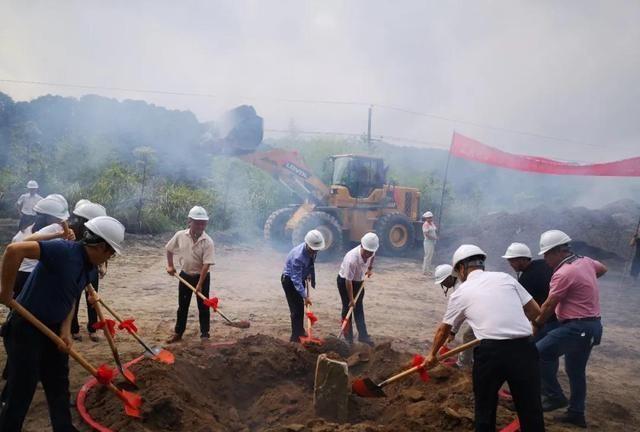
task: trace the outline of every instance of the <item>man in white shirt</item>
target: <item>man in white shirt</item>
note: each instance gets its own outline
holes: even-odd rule
[[[532,327],[530,322],[538,316],[540,309],[529,293],[512,277],[504,272],[484,272],[485,253],[476,245],[462,245],[455,251],[452,262],[454,272],[462,282],[451,297],[442,323],[436,331],[431,351],[424,363],[429,367],[437,365],[437,352],[448,338],[451,328],[466,320],[481,343],[474,351],[473,382],[475,405],[475,431],[480,432],[496,432],[497,392],[505,381],[509,384],[520,422],[522,432],[543,432],[545,428],[540,396],[540,373],[538,352],[532,339]]]
[[[35,216],[34,223],[23,230],[19,231],[12,239],[12,243],[27,241],[44,241],[60,238],[73,241],[75,237],[73,233],[66,225],[66,221],[69,216],[67,200],[62,195],[56,194],[52,194],[37,202],[33,209]],[[14,295],[17,296],[20,292],[24,284],[38,263],[38,260],[25,258],[20,265],[14,287]]]
[[[360,342],[373,346],[373,342],[368,334],[365,320],[363,302],[365,291],[364,293],[363,281],[365,276],[370,277],[372,273],[372,266],[374,257],[379,245],[379,237],[374,233],[366,233],[361,240],[361,244],[347,253],[342,262],[337,278],[337,285],[342,303],[342,319],[344,320],[351,306],[354,308],[353,313],[358,331],[358,338]],[[344,335],[347,342],[353,343],[353,331],[350,318]],[[357,302],[355,299],[361,290]]]
[[[35,218],[35,213],[33,209],[36,203],[43,198],[38,193],[38,183],[34,180],[30,180],[27,184],[28,193],[20,195],[16,203],[16,208],[20,214],[19,230],[23,230],[34,222]]]
[[[436,241],[437,241],[437,228],[433,220],[433,213],[429,211],[424,213],[422,217],[424,221],[422,228],[424,237],[423,244],[424,248],[423,273],[424,275],[431,274],[431,264],[434,253]]]
[[[210,266],[214,264],[214,244],[212,239],[205,231],[209,219],[206,210],[199,206],[194,206],[188,213],[188,228],[177,232],[166,245],[167,273],[173,276],[176,272],[174,265],[174,255],[179,257],[181,268],[180,276],[192,285],[206,297],[209,297],[210,283]],[[172,343],[180,341],[185,330],[191,298],[193,293],[189,288],[180,282],[178,287],[179,291],[177,317],[174,335],[166,341]],[[210,311],[200,298],[196,297],[199,314],[200,331],[202,340],[209,340],[210,322]]]

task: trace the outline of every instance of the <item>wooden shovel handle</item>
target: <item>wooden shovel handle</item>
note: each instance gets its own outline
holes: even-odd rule
[[[99,297],[99,303],[112,315],[114,319],[120,323],[124,320]],[[135,331],[129,331],[129,334],[135,338],[149,353],[155,355],[153,351]]]
[[[68,347],[60,337],[45,325],[26,309],[21,305],[12,299],[9,303],[8,306],[29,322],[40,331],[52,340],[57,346],[64,346],[69,355],[81,365],[86,370],[93,376],[97,376],[97,369],[94,367],[78,353],[70,347]],[[119,396],[121,394],[120,390],[111,383],[109,383],[106,387],[115,394]]]
[[[470,348],[474,347],[480,343],[480,340],[474,338],[474,340],[461,345],[437,357],[439,361],[441,361],[447,358],[452,357]],[[402,378],[415,372],[421,368],[421,366],[415,366],[391,377],[379,384],[379,387],[382,387],[393,382]]]
[[[348,311],[343,321],[341,328],[341,334],[344,333],[345,328],[346,330],[347,323],[353,313],[354,308],[355,307],[351,306]],[[363,282],[355,297],[354,302],[355,303],[357,302],[360,296],[363,291],[364,285],[364,280]]]
[[[105,321],[103,313],[99,301],[93,304],[94,308],[100,321],[104,322],[103,332],[105,337],[108,342],[114,358],[119,367],[122,367],[117,348],[115,342],[111,333]],[[92,284],[88,284],[86,289],[91,296],[97,297],[97,293],[93,287]]]
[[[188,282],[183,278],[176,273],[173,275],[181,282],[195,293],[200,299],[204,300],[208,300],[208,298],[201,293],[202,292],[197,291],[195,287]]]
[[[181,282],[195,293],[196,293],[197,296],[203,300],[207,300],[209,299],[205,296],[183,278],[176,273],[176,274],[173,275]],[[216,312],[224,319],[228,322],[233,324],[234,322],[225,315],[218,309],[220,308],[216,308],[215,312]]]

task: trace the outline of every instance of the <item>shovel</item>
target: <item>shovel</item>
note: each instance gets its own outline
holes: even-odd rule
[[[125,413],[129,416],[139,418],[141,417],[140,410],[142,399],[138,394],[119,389],[109,380],[104,380],[99,370],[94,367],[78,353],[74,350],[66,345],[62,339],[21,305],[12,299],[8,305],[9,307],[20,315],[53,341],[58,347],[65,347],[64,350],[85,369],[110,391],[116,395],[124,404]]]
[[[175,360],[174,354],[167,350],[157,347],[151,347],[145,343],[145,341],[134,330],[129,327],[125,327],[129,334],[135,338],[143,347],[145,350],[145,354],[158,361],[167,364],[173,364]],[[103,307],[121,324],[125,321],[99,297],[98,301],[102,307]]]
[[[307,324],[306,328],[307,336],[301,336],[299,339],[301,344],[309,344],[322,345],[323,341],[320,339],[312,337],[312,327],[316,320],[317,322],[317,317],[312,313],[310,306],[305,306],[305,315],[307,318]],[[307,294],[309,290],[308,284],[306,284]]]
[[[340,332],[338,335],[338,338],[343,337],[345,337],[345,332],[347,328],[350,324],[350,319],[352,315],[354,310],[354,307],[355,306],[351,306],[342,322]],[[364,285],[364,281],[358,291],[354,300],[354,305],[358,300],[360,296],[363,291]]]
[[[217,298],[209,299],[206,297],[188,282],[183,278],[177,274],[173,274],[177,279],[190,289],[209,307],[213,308],[215,312],[216,312],[225,320],[227,325],[238,328],[245,329],[250,327],[250,321],[233,321],[223,314],[217,306]]]
[[[104,324],[103,331],[105,337],[109,345],[117,367],[121,374],[128,383],[137,388],[135,381],[135,375],[129,370],[123,367],[113,336],[112,331],[104,317],[100,305],[97,301],[93,306],[97,314],[99,321]],[[97,298],[97,294],[91,283],[85,288],[91,297]],[[110,321],[112,325],[114,321]]]
[[[387,385],[422,369],[424,366],[418,365],[397,374],[385,380],[378,384],[374,383],[370,378],[363,378],[355,380],[352,385],[352,392],[359,396],[371,398],[376,397],[385,397],[386,395],[382,388]],[[475,346],[480,343],[480,340],[476,339],[455,348],[438,357],[439,362]]]

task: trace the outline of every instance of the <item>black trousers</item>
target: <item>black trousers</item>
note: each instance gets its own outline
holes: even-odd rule
[[[90,334],[97,331],[92,327],[98,320],[97,313],[94,307],[90,304],[88,299],[89,297],[85,290],[84,296],[86,300],[88,320],[87,325],[87,330]],[[75,334],[79,333],[80,328],[78,319],[78,315],[80,303],[82,297],[82,293],[76,301],[74,316],[71,325],[71,333]],[[91,283],[96,292],[98,291],[99,287],[99,278],[97,272],[95,274],[92,278]]]
[[[178,288],[179,295],[178,300],[177,318],[175,328],[175,333],[181,335],[185,332],[188,314],[191,300],[193,293],[189,288],[180,282]],[[196,296],[198,310],[199,312],[199,322],[201,335],[208,336],[210,331],[210,311],[209,307],[205,305],[200,298]],[[199,280],[199,275],[190,275],[181,271],[180,276],[195,287]],[[210,275],[208,272],[202,287],[202,293],[205,297],[209,297],[210,287]]]
[[[16,277],[14,285],[14,292],[13,297],[16,298],[20,293],[24,285],[31,274],[31,272],[18,271]]]
[[[352,281],[354,300],[360,288],[363,290],[358,300],[355,304],[353,313],[352,314],[355,319],[356,325],[358,332],[358,339],[361,341],[366,341],[370,339],[367,330],[364,312],[363,300],[365,295],[364,288],[361,288],[363,283],[362,281]],[[337,285],[342,303],[342,311],[341,316],[343,320],[346,316],[349,309],[349,299],[346,284],[346,279],[338,275],[337,280]],[[344,334],[346,341],[353,342],[353,337],[352,318],[350,316],[349,323]]]
[[[290,312],[291,324],[291,331],[290,342],[299,342],[300,337],[306,337],[306,332],[304,328],[304,298],[299,294],[289,276],[281,275],[281,283],[286,297]]]
[[[5,346],[7,350],[8,362],[8,376],[3,393],[3,400],[5,404],[0,414],[0,432],[20,432],[39,380],[42,384],[48,404],[51,423],[54,432],[77,432],[72,423],[69,402],[70,398],[69,385],[69,374],[68,355],[60,351],[50,339],[17,314],[12,314],[5,330]],[[50,327],[55,333],[59,335],[60,325]]]
[[[475,432],[496,432],[496,414],[499,390],[505,380],[509,385],[520,422],[521,432],[544,432],[545,428],[540,396],[540,370],[538,352],[531,338],[503,340],[484,340],[474,349],[473,380],[473,386],[475,402]]]

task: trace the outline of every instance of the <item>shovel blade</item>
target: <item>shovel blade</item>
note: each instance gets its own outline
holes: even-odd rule
[[[174,354],[167,350],[158,347],[154,347],[144,351],[144,356],[149,357],[156,361],[170,365],[175,363],[175,358]]]
[[[246,329],[250,327],[250,322],[248,321],[243,321],[233,321],[229,322],[225,321],[224,324],[229,326],[242,329]]]
[[[120,372],[125,379],[127,381],[131,384],[135,386],[136,378],[132,371],[123,367]]]
[[[352,384],[352,392],[361,397],[370,398],[386,397],[386,395],[380,386],[376,384],[369,378],[356,379]]]
[[[141,396],[135,393],[129,392],[125,390],[120,390],[119,394],[119,398],[124,402],[125,413],[129,416],[137,418],[141,418],[140,408],[142,404],[142,400]]]
[[[170,364],[170,365],[175,363],[175,358],[174,354],[167,350],[163,349],[159,349],[157,353],[155,354],[154,359],[158,361],[166,364]]]
[[[301,344],[306,345],[323,345],[324,341],[320,339],[312,337],[300,337],[299,339]]]

